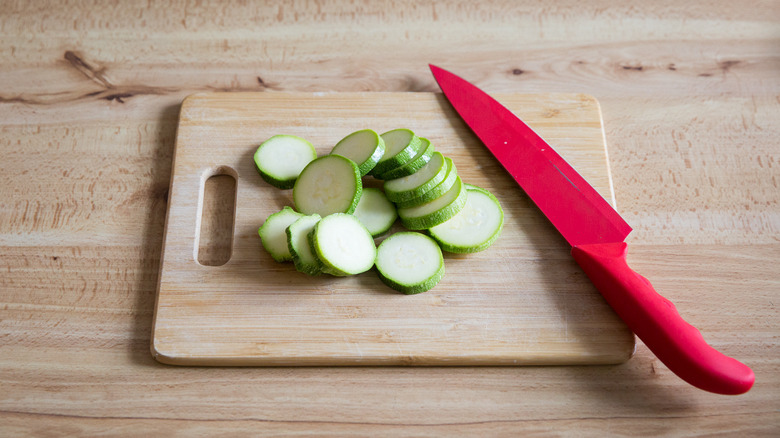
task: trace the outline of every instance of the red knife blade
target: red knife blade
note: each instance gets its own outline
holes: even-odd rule
[[[699,331],[680,316],[674,305],[656,292],[650,282],[627,265],[625,239],[632,229],[614,209],[544,140],[509,110],[476,86],[441,68],[430,65],[432,73],[446,97],[461,117],[562,235],[572,247],[573,257],[606,300],[629,327],[667,367],[684,380],[700,389],[721,394],[743,394],[754,384],[754,373],[750,368],[738,361],[719,352],[707,344]]]

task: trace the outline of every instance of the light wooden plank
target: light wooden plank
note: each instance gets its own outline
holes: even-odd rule
[[[10,0],[0,6],[0,364],[0,436],[162,435],[389,436],[702,436],[777,436],[780,429],[780,358],[777,261],[780,257],[780,205],[778,191],[780,67],[777,0],[676,3],[658,0],[590,1],[340,1],[217,2],[182,0],[136,0],[113,2]],[[546,367],[476,367],[214,368],[165,366],[152,360],[149,348],[176,123],[181,100],[200,91],[437,91],[425,64],[430,62],[444,66],[491,92],[572,92],[596,95],[602,106],[618,207],[635,230],[630,236],[629,264],[648,278],[715,347],[753,367],[757,377],[755,388],[740,397],[721,397],[694,389],[672,374],[639,342],[633,359],[618,366]],[[84,70],[71,52],[93,69]]]

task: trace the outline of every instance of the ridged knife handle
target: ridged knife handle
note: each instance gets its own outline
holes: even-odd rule
[[[573,246],[571,254],[610,305],[628,326],[667,367],[685,381],[698,388],[715,393],[732,395],[745,393],[752,387],[755,378],[752,370],[740,362],[719,352],[706,343],[699,331],[680,316],[674,304],[658,294],[648,280],[631,269],[626,262],[626,242]]]

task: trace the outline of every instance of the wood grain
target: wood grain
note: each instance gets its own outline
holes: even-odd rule
[[[634,336],[608,306],[568,255],[568,246],[438,93],[203,93],[188,97],[182,105],[177,135],[159,289],[152,338],[152,354],[161,362],[184,365],[541,365],[622,363],[634,352]],[[431,140],[437,150],[454,161],[461,179],[494,192],[504,208],[505,223],[500,240],[487,251],[471,255],[446,255],[446,276],[434,289],[422,295],[403,296],[382,285],[374,271],[350,278],[310,277],[297,272],[291,264],[276,264],[261,248],[256,231],[265,218],[292,203],[291,192],[278,190],[260,180],[251,157],[259,144],[271,136],[284,133],[307,138],[323,156],[345,135],[367,127],[381,132],[404,126]],[[613,197],[598,101],[586,95],[558,94],[527,95],[505,94],[496,96],[548,140],[607,200]],[[205,186],[214,174],[226,174],[237,186],[220,196],[236,203],[225,207],[228,256],[222,266],[204,266],[194,248],[203,246],[203,218],[216,201],[206,199]]]
[[[721,2],[593,1],[354,1],[197,2],[188,0],[107,2],[10,0],[0,6],[0,384],[0,436],[161,435],[490,436],[540,435],[545,436],[777,436],[780,430],[780,316],[777,305],[780,282],[775,265],[780,256],[780,207],[778,189],[780,94],[780,10],[774,0]],[[428,62],[450,69],[492,93],[588,93],[601,102],[618,206],[631,225],[629,264],[648,278],[715,347],[753,367],[758,379],[752,391],[740,397],[715,396],[687,386],[660,364],[640,342],[634,358],[618,366],[528,367],[481,367],[209,368],[164,366],[151,359],[149,346],[178,111],[185,96],[203,91],[360,92],[437,91],[427,68]]]

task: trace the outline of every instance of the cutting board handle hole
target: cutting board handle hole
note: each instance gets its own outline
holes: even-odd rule
[[[230,260],[232,253],[237,187],[237,173],[232,168],[221,166],[205,172],[202,186],[202,194],[199,213],[200,213],[199,237],[196,243],[196,259],[199,264],[207,266],[222,266]]]

